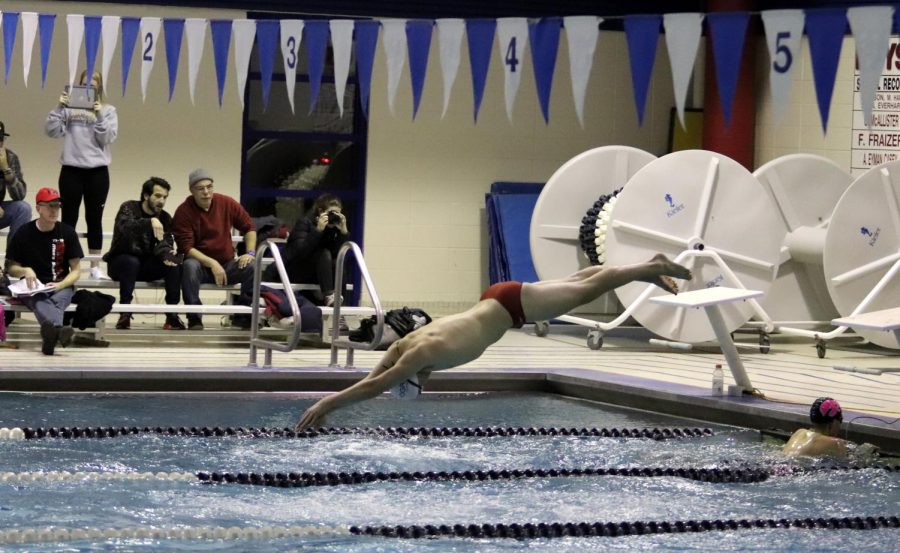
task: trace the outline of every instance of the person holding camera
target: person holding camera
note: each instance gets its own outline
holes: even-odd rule
[[[289,277],[292,283],[318,284],[321,291],[321,301],[327,306],[332,306],[335,301],[334,281],[336,256],[340,248],[349,238],[346,217],[343,213],[341,200],[332,194],[324,194],[317,197],[308,216],[297,221],[281,253]],[[269,266],[263,276],[264,281],[278,281],[277,269],[274,264]]]
[[[132,301],[136,281],[151,281],[164,279],[166,292],[165,299],[167,305],[177,305],[180,300],[182,257],[177,252],[172,231],[172,216],[163,209],[172,186],[165,180],[158,177],[151,177],[142,184],[141,200],[129,200],[122,204],[116,217],[110,249],[103,258],[108,267],[110,277],[119,282],[120,296],[119,303],[129,305]],[[167,330],[185,330],[185,326],[176,313],[168,313],[163,328]],[[116,326],[118,330],[130,329],[131,313],[121,313]]]
[[[204,169],[196,169],[188,176],[190,194],[177,209],[173,218],[173,231],[178,248],[185,256],[182,271],[182,293],[185,305],[200,305],[200,286],[204,283],[214,283],[219,286],[241,283],[239,304],[248,305],[252,302],[256,240],[256,229],[247,211],[234,198],[213,192],[214,182],[210,173]],[[236,258],[232,237],[232,227],[242,233],[247,253]],[[204,330],[200,314],[189,314],[188,319],[188,330]],[[232,317],[232,321],[237,327],[250,328],[250,315],[237,315]]]
[[[11,136],[6,132],[4,123],[0,121],[0,229],[9,228],[7,243],[17,229],[31,220],[32,211],[31,207],[24,199],[27,192],[19,158],[13,151],[5,147],[6,136]]]
[[[62,222],[74,228],[77,224],[81,205],[84,200],[88,248],[90,254],[100,254],[103,241],[102,216],[109,190],[110,182],[108,167],[111,162],[110,145],[116,140],[118,132],[118,121],[115,107],[104,102],[104,92],[101,74],[96,72],[88,81],[87,72],[83,70],[79,82],[86,90],[78,90],[79,94],[70,96],[68,88],[60,97],[58,105],[47,115],[44,132],[51,138],[64,138],[64,143],[60,160],[62,165],[59,177],[59,189],[63,202]],[[93,261],[91,265],[91,279],[106,279],[97,262]],[[93,103],[83,102],[82,91],[90,98],[93,90]]]

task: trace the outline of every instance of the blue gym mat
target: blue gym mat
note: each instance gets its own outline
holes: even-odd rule
[[[489,238],[489,276],[491,284],[509,280],[525,282],[533,282],[538,280],[531,256],[529,238],[531,216],[543,185],[542,183],[519,183],[499,182],[492,184],[490,193],[486,195],[486,204]]]

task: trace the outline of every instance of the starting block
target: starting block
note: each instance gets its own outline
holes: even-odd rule
[[[739,289],[727,287],[715,287],[685,292],[675,295],[655,296],[648,300],[653,303],[684,308],[704,308],[730,370],[737,385],[749,393],[754,389],[722,316],[719,306],[720,304],[757,298],[762,296],[764,292],[753,290]]]

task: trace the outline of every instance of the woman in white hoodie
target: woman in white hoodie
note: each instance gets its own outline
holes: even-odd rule
[[[83,71],[79,81],[81,85],[90,85],[95,90],[95,101],[92,108],[69,108],[69,95],[65,92],[60,96],[58,105],[48,114],[45,125],[45,132],[49,137],[65,139],[60,160],[62,165],[58,183],[62,202],[62,221],[74,228],[77,224],[81,204],[84,199],[88,249],[91,254],[101,254],[102,242],[102,216],[110,185],[108,166],[111,161],[110,145],[115,141],[118,131],[118,121],[115,107],[105,103],[101,73],[94,73],[89,84],[87,80],[87,72]],[[92,262],[91,278],[106,278],[99,267],[99,262]]]

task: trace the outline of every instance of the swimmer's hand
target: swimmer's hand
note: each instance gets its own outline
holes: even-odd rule
[[[327,411],[321,407],[320,402],[315,404],[306,410],[295,427],[295,431],[300,431],[312,427],[318,427],[323,425]]]

